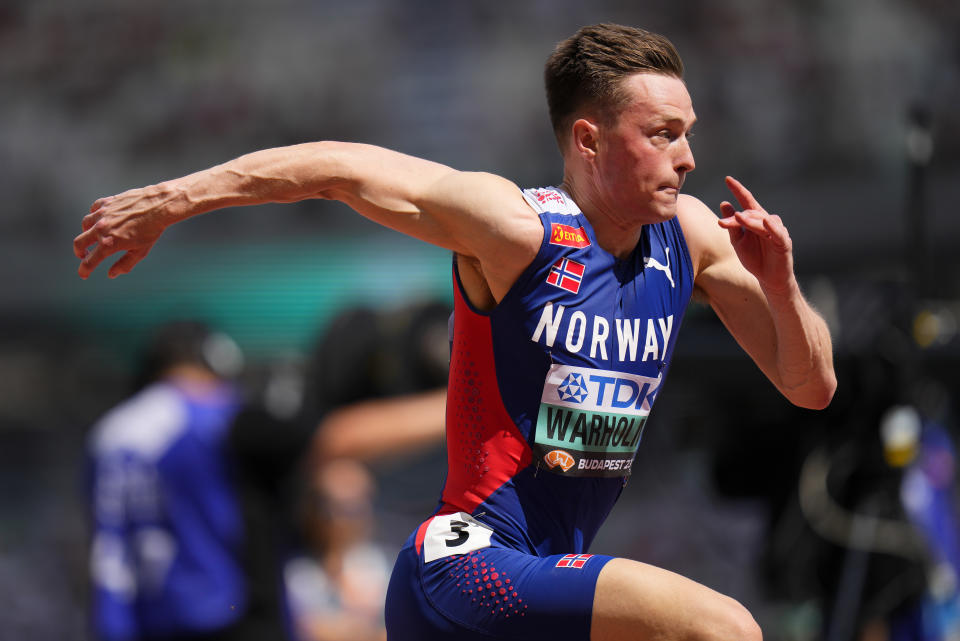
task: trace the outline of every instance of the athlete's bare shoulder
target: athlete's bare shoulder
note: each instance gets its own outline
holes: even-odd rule
[[[677,217],[683,231],[684,237],[694,266],[694,274],[699,275],[703,267],[717,258],[723,244],[727,244],[725,232],[717,224],[718,216],[696,197],[685,194],[681,194],[678,199],[677,208]]]
[[[449,175],[447,183],[438,187],[446,194],[441,200],[458,203],[456,212],[449,218],[456,227],[463,248],[457,252],[465,272],[472,271],[486,286],[487,292],[477,292],[477,298],[499,301],[536,256],[543,239],[543,226],[537,214],[524,197],[522,190],[513,182],[493,174],[473,172],[457,172]],[[465,282],[471,294],[474,288]]]

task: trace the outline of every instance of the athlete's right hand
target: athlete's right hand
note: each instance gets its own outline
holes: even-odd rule
[[[110,278],[127,273],[146,256],[165,228],[177,220],[173,207],[178,191],[171,182],[130,190],[120,194],[99,199],[92,204],[90,212],[82,221],[82,232],[74,240],[74,252],[81,261],[78,270],[79,277],[86,279],[105,258],[117,252],[126,252],[107,272]]]

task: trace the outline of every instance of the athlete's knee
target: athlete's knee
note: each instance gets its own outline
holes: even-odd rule
[[[640,639],[663,638],[680,641],[762,641],[762,632],[750,612],[737,601],[674,573],[644,564],[622,559],[616,559],[607,564],[598,577],[593,612],[592,641],[619,641]]]
[[[722,597],[723,602],[718,609],[716,618],[704,627],[714,628],[704,631],[703,641],[762,641],[762,630],[752,615],[744,606],[734,599],[727,597]]]
[[[677,636],[687,641],[762,641],[762,632],[751,613],[735,599],[713,592],[694,608],[694,615],[690,617],[685,633]]]

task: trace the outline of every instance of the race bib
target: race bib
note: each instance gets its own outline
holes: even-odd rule
[[[546,377],[534,434],[534,452],[551,472],[569,476],[622,477],[630,474],[633,461],[651,405],[662,379],[605,370],[553,364]]]
[[[465,512],[460,512],[452,514],[434,516],[427,527],[423,545],[424,561],[428,562],[448,556],[463,554],[490,546],[490,541],[493,531],[488,527],[482,524]]]

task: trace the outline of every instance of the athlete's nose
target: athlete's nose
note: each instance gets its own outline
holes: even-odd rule
[[[681,181],[685,173],[692,171],[695,167],[695,162],[692,150],[690,146],[689,139],[685,136],[683,136],[678,147],[678,152],[675,161],[675,170],[681,175]]]

